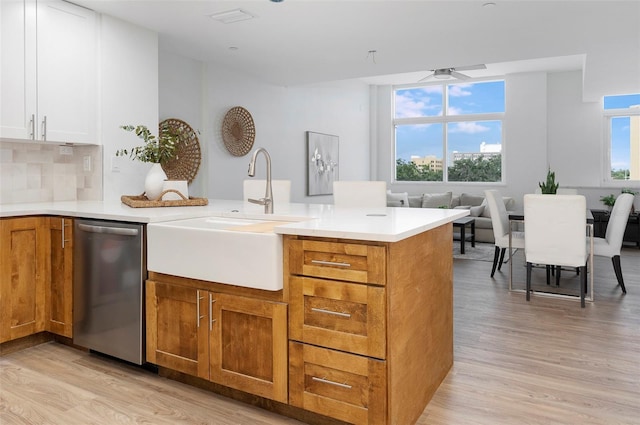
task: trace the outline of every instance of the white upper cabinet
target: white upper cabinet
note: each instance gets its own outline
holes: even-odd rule
[[[27,139],[31,140],[76,143],[98,143],[97,132],[97,76],[97,18],[94,12],[60,0],[2,0],[0,13],[1,19],[1,63],[0,86],[1,95],[0,114],[0,137],[8,139]]]

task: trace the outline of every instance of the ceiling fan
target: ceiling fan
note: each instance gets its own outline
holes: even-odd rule
[[[442,68],[430,70],[432,73],[421,79],[417,82],[422,82],[427,80],[431,78],[442,79],[448,79],[453,78],[463,80],[471,78],[469,75],[463,74],[457,71],[466,71],[471,70],[486,69],[486,65],[481,64],[459,67]]]

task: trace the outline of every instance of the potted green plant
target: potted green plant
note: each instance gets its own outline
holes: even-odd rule
[[[153,164],[146,176],[145,181],[145,195],[150,200],[158,200],[163,190],[164,181],[168,179],[161,165],[173,158],[176,153],[178,145],[178,134],[167,127],[166,129],[160,128],[159,136],[157,137],[144,125],[132,126],[134,125],[124,125],[119,127],[126,131],[133,132],[144,141],[144,144],[130,149],[125,148],[116,151],[116,156],[123,156],[127,155],[132,159],[147,163]]]
[[[555,172],[552,172],[549,167],[545,182],[539,182],[539,186],[542,194],[556,194],[559,183],[555,183]]]
[[[160,131],[160,135],[156,138],[146,126],[142,125],[135,126],[131,125],[124,125],[119,127],[126,131],[133,132],[144,141],[143,145],[128,149],[127,148],[116,151],[116,156],[123,156],[127,155],[132,159],[150,163],[164,164],[175,156],[177,148],[177,134],[167,131]]]
[[[608,209],[611,209],[615,203],[616,199],[616,196],[613,194],[609,194],[609,195],[601,197],[600,200],[604,205],[608,207]]]

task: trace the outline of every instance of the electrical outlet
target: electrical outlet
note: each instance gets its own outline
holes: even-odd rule
[[[92,168],[91,156],[84,156],[83,159],[83,170],[86,172],[90,172]]]
[[[73,148],[72,146],[68,146],[63,145],[59,146],[59,154],[62,155],[73,155]]]

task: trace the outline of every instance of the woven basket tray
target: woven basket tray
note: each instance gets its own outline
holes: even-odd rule
[[[162,192],[159,200],[149,200],[145,195],[121,195],[121,202],[130,207],[135,208],[171,207],[194,206],[204,206],[208,204],[208,198],[200,198],[192,197],[186,198],[179,192],[175,190],[168,190]],[[176,192],[184,199],[178,200],[169,200],[165,201],[161,200],[162,196],[168,192]]]

